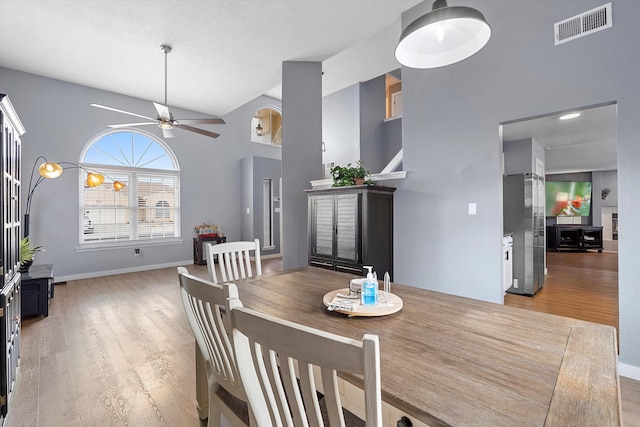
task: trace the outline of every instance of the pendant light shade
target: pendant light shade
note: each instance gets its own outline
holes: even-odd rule
[[[86,182],[88,187],[95,187],[99,186],[103,183],[105,178],[103,174],[90,172],[88,173],[87,174],[87,180]]]
[[[121,189],[125,187],[125,184],[119,181],[115,181],[114,183],[113,181],[113,187],[116,192],[120,191]]]
[[[39,166],[38,170],[40,175],[45,178],[49,179],[53,179],[58,177],[62,175],[63,171],[63,167],[59,164],[54,162],[46,162]]]
[[[468,7],[455,6],[449,7],[445,0],[436,0],[433,4],[432,11],[421,16],[407,26],[402,33],[395,51],[396,59],[403,65],[413,68],[420,68],[424,69],[441,67],[461,61],[471,56],[484,47],[490,38],[491,30],[482,13],[475,9]]]

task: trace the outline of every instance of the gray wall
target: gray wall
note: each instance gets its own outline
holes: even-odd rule
[[[282,94],[283,132],[282,161],[282,190],[283,240],[282,245],[283,269],[289,269],[308,265],[307,208],[307,197],[303,190],[310,188],[310,181],[323,179],[322,162],[322,66],[321,62],[284,61],[283,65]]]
[[[385,121],[385,76],[381,76],[367,82],[354,85],[334,93],[323,98],[323,137],[326,147],[326,151],[323,155],[323,163],[335,162],[336,165],[345,166],[349,163],[354,163],[358,160],[362,160],[366,169],[372,173],[379,173],[399,151],[402,147],[402,122],[401,118]]]
[[[322,103],[322,138],[325,143],[326,151],[321,155],[323,164],[333,162],[341,167],[354,162],[360,158],[360,122],[359,101],[360,85],[356,84],[323,98]]]
[[[395,199],[395,279],[399,282],[499,303],[503,301],[501,288],[502,192],[500,158],[502,150],[498,129],[499,123],[578,107],[618,101],[619,189],[620,230],[625,230],[619,241],[620,362],[640,367],[640,335],[636,332],[640,319],[640,290],[636,278],[640,275],[639,250],[635,243],[640,239],[640,226],[631,213],[640,211],[640,170],[637,166],[640,162],[640,87],[637,83],[640,56],[630,54],[640,36],[640,29],[635,22],[640,13],[640,2],[633,0],[613,0],[614,27],[556,47],[553,43],[553,23],[601,5],[602,0],[542,1],[538,2],[476,0],[472,6],[481,10],[492,25],[492,38],[486,47],[473,57],[448,67],[430,70],[403,68],[403,127],[404,169],[408,171],[408,178],[400,182]],[[467,215],[468,202],[477,202],[477,215]]]
[[[402,118],[394,118],[383,123],[384,140],[386,141],[385,150],[383,154],[387,160],[383,167],[387,165],[389,161],[395,157],[402,148]],[[402,163],[397,170],[403,170]]]
[[[593,201],[594,213],[598,208],[601,212],[602,207],[607,207],[618,206],[618,177],[617,170],[610,170],[608,171],[595,171],[592,173],[593,189]],[[607,187],[611,190],[606,199],[602,200],[602,190]],[[603,225],[601,224],[595,224],[595,217],[594,219],[594,225]]]
[[[56,279],[88,277],[119,272],[142,270],[161,266],[186,264],[192,262],[192,247],[193,227],[206,221],[222,225],[230,241],[241,237],[241,186],[240,159],[249,156],[280,158],[280,150],[250,142],[249,136],[251,116],[258,105],[279,103],[269,97],[261,97],[224,116],[227,125],[210,127],[222,134],[219,138],[213,139],[190,132],[175,130],[176,138],[165,140],[174,152],[181,167],[181,196],[182,242],[174,245],[146,246],[140,243],[141,255],[133,257],[133,248],[92,251],[78,251],[78,178],[75,170],[68,170],[58,179],[43,182],[34,194],[31,213],[31,239],[34,244],[41,245],[48,251],[37,253],[37,263],[54,263]],[[90,103],[98,103],[146,115],[156,116],[151,102],[7,69],[0,67],[0,92],[8,94],[27,130],[23,138],[23,199],[25,203],[29,175],[36,157],[42,154],[52,161],[78,161],[82,148],[92,137],[106,129],[106,124],[127,122],[128,116],[91,107]],[[175,117],[202,117],[198,113],[171,108]],[[149,125],[145,130],[160,136],[159,128]]]
[[[379,173],[386,165],[390,159],[386,155],[386,144],[384,128],[384,122],[386,114],[385,94],[385,77],[384,75],[360,84],[360,101],[359,105],[360,117],[360,152],[358,158],[362,160],[364,168],[372,173]]]
[[[523,173],[535,173],[536,169],[536,159],[540,159],[543,163],[545,160],[545,155],[544,148],[533,139],[527,139],[516,141],[504,141],[503,145],[504,159],[504,174],[507,175]]]

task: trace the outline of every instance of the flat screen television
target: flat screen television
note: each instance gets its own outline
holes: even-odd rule
[[[546,216],[590,216],[592,189],[592,182],[566,182],[545,182],[546,204]]]

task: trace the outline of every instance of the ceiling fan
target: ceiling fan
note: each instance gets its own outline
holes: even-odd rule
[[[171,46],[164,44],[160,46],[165,55],[165,92],[164,105],[159,103],[153,102],[158,114],[157,118],[150,117],[110,107],[97,104],[91,104],[91,106],[146,119],[146,122],[106,125],[111,128],[121,128],[135,126],[151,125],[154,124],[161,128],[163,133],[164,138],[174,138],[173,129],[177,128],[186,130],[214,138],[217,138],[220,134],[191,126],[193,124],[225,124],[224,120],[220,118],[186,119],[174,119],[168,107],[167,100],[167,56],[172,50]]]

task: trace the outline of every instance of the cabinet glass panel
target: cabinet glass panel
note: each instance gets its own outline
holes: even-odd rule
[[[356,260],[357,226],[357,194],[350,194],[346,195],[336,195],[337,241],[336,257],[344,259]]]
[[[319,196],[315,198],[316,208],[315,226],[316,240],[315,255],[321,255],[329,257],[332,257],[333,253],[333,196]]]

